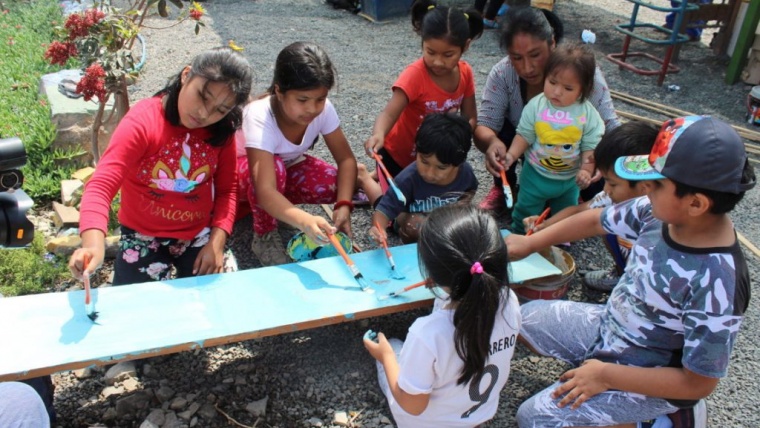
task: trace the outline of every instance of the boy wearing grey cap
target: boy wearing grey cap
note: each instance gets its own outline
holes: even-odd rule
[[[706,407],[703,399],[713,391],[721,377],[726,376],[730,354],[750,297],[750,282],[746,262],[737,241],[729,213],[757,180],[739,136],[730,126],[712,117],[692,116],[665,121],[650,155],[619,158],[614,168],[617,175],[626,180],[644,180],[648,195],[603,209],[588,210],[527,237],[509,234],[507,241],[510,258],[518,258],[554,244],[610,233],[635,241],[624,273],[605,305],[563,301],[534,301],[522,306],[521,340],[535,352],[565,361],[576,367],[560,375],[560,380],[522,403],[517,414],[519,426],[608,426],[635,427],[706,426]]]

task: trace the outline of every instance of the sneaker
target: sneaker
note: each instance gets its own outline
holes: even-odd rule
[[[483,25],[485,29],[495,29],[499,28],[499,23],[495,21],[497,20],[491,20],[483,18]]]
[[[252,251],[258,259],[263,267],[290,263],[280,236],[279,231],[276,229],[263,235],[259,235],[254,232],[251,247]]]
[[[655,419],[646,421],[638,422],[637,424],[637,428],[674,428],[672,423],[670,419],[669,419],[667,415],[661,415]]]
[[[492,211],[497,214],[502,212],[506,210],[506,205],[505,196],[501,187],[493,186],[483,200],[480,202],[479,207],[484,210]]]
[[[610,270],[600,270],[588,272],[582,279],[583,286],[593,290],[607,292],[611,291],[617,284],[620,277],[614,268]]]
[[[695,406],[691,408],[681,409],[673,413],[668,415],[672,423],[674,428],[688,427],[699,428],[707,428],[707,408],[705,399],[700,399]]]

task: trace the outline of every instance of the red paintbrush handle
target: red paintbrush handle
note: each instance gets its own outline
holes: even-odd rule
[[[391,174],[390,174],[382,161],[382,160],[378,154],[373,152],[373,157],[378,164],[381,169],[389,181],[393,179],[392,178]]]
[[[92,258],[87,254],[85,254],[83,262],[83,279],[85,294],[85,304],[89,304],[91,299],[90,294],[90,282],[89,273],[86,273],[87,268]]]

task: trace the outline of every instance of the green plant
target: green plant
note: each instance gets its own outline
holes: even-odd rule
[[[46,256],[44,237],[40,234],[36,234],[32,243],[29,247],[21,249],[0,249],[0,293],[6,297],[54,291],[54,286],[64,280],[71,278],[65,261],[55,257]]]
[[[0,138],[20,137],[27,150],[27,165],[23,170],[25,177],[24,188],[37,203],[46,203],[57,198],[60,192],[60,180],[70,178],[71,173],[77,168],[76,162],[66,162],[76,159],[83,151],[54,149],[52,145],[56,135],[56,130],[50,119],[50,109],[46,99],[38,94],[37,90],[41,75],[57,71],[57,67],[53,67],[41,57],[52,37],[52,28],[61,18],[60,9],[55,0],[36,0],[31,2],[6,2],[7,9],[0,10],[0,107]]]
[[[91,139],[94,162],[98,163],[100,156],[98,142],[99,131],[103,124],[106,104],[113,97],[113,120],[116,125],[129,109],[127,85],[139,76],[141,65],[136,62],[132,52],[135,42],[144,26],[145,17],[153,10],[157,10],[160,16],[168,18],[168,2],[183,10],[182,0],[126,0],[127,7],[120,9],[113,6],[111,0],[96,1],[94,7],[82,12],[69,15],[63,25],[56,28],[57,40],[52,42],[45,53],[45,57],[53,64],[65,65],[72,57],[78,59],[84,72],[83,76],[77,85],[76,92],[82,94],[85,102],[97,97],[99,107],[93,122]],[[193,2],[189,9],[181,12],[176,23],[163,28],[169,28],[187,19],[196,21],[194,34],[198,34],[200,27],[204,25],[200,20],[205,12],[198,3]]]

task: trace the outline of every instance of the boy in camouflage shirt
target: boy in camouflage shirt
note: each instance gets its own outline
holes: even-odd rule
[[[517,416],[520,427],[579,426],[646,426],[638,423],[652,420],[670,427],[668,414],[692,416],[689,426],[707,426],[704,399],[727,373],[729,359],[750,295],[749,273],[728,214],[757,181],[740,138],[730,126],[711,117],[693,116],[665,121],[650,155],[619,158],[614,171],[625,180],[644,180],[648,195],[606,208],[582,212],[528,237],[509,235],[506,240],[511,258],[518,258],[553,244],[612,233],[635,242],[624,273],[605,306],[567,301],[533,301],[523,306],[521,340],[535,352],[560,359],[578,367],[563,373],[558,381],[521,404]]]

